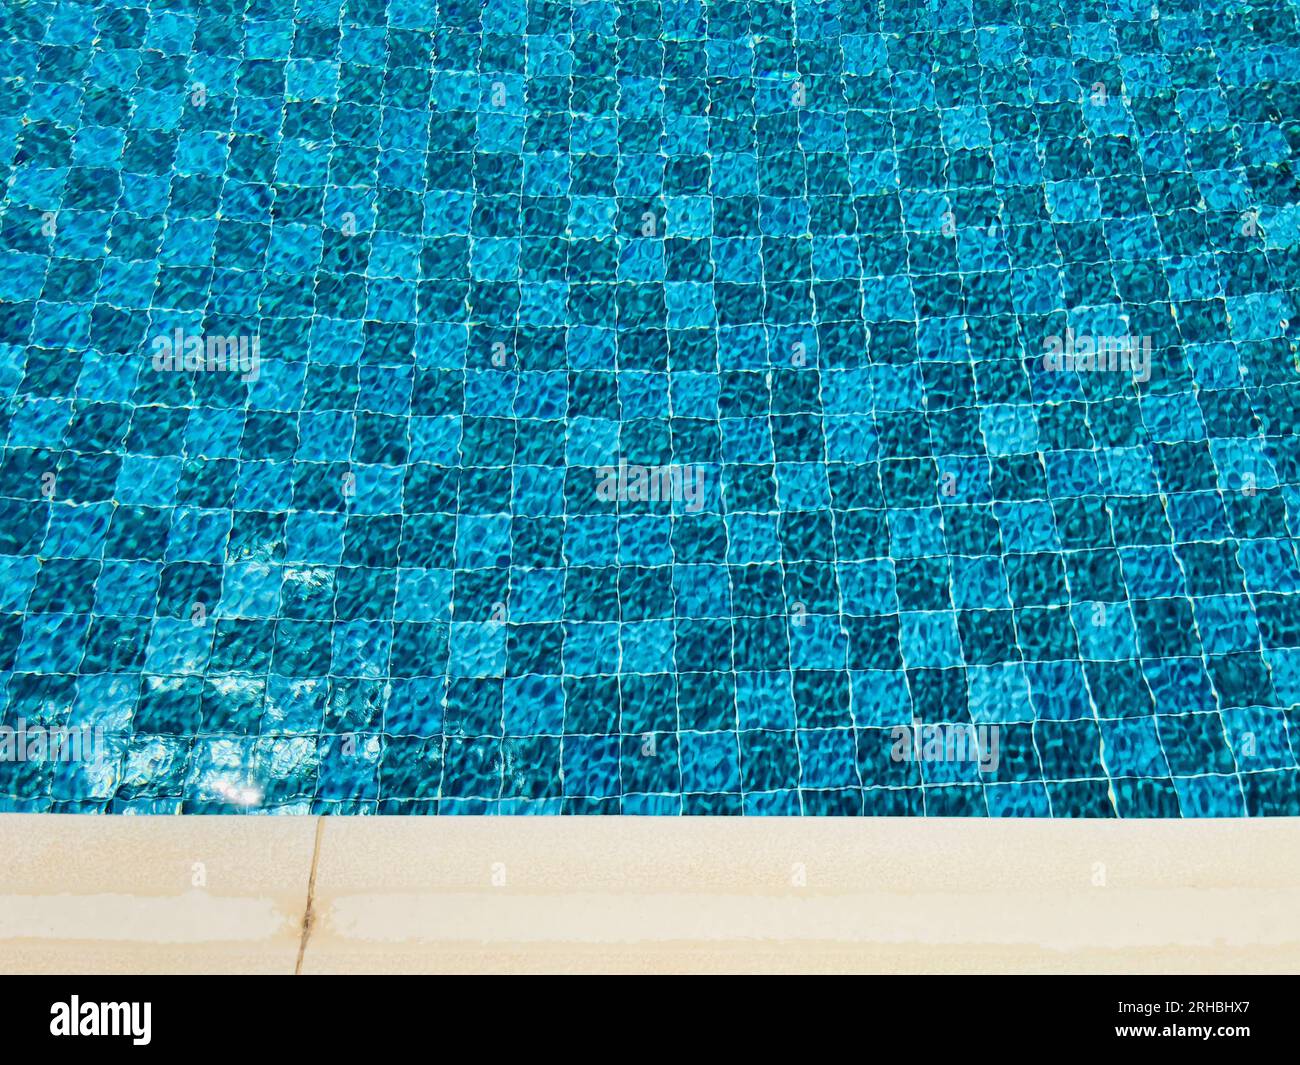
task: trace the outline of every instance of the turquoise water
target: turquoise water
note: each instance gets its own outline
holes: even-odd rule
[[[23,3],[0,9],[0,809],[111,812],[806,814],[1183,817],[1300,814],[1300,576],[1299,529],[1300,27],[1294,3],[565,3],[291,2]],[[51,729],[74,729],[95,752],[62,761],[31,745]]]

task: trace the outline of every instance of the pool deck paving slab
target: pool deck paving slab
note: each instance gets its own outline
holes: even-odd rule
[[[1300,820],[1100,822],[867,819],[128,817],[0,816],[0,849],[13,858],[0,873],[0,972],[365,972],[1300,972]]]

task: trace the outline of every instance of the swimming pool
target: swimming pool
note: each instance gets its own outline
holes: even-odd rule
[[[73,4],[23,0],[0,10],[0,387],[5,395],[0,514],[0,810],[78,812],[813,814],[1184,817],[1300,814],[1300,451],[1300,182],[1300,27],[1292,0],[1259,2],[605,3],[330,0]]]

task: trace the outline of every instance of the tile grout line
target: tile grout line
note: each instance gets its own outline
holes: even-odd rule
[[[325,816],[320,814],[317,819],[312,859],[310,869],[306,901],[302,921],[302,929],[295,967],[294,975],[301,975],[306,948],[315,922],[314,899],[318,865],[325,822]]]

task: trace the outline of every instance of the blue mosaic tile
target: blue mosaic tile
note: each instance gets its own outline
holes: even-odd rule
[[[1293,0],[944,0],[893,2],[433,0],[25,0],[0,9],[0,811],[1196,817],[1300,815],[1300,179],[1300,9]]]

